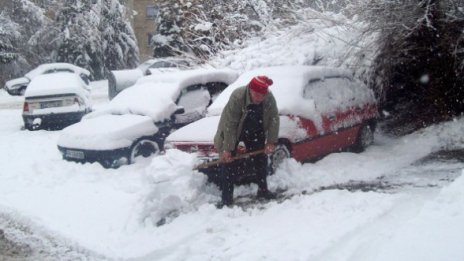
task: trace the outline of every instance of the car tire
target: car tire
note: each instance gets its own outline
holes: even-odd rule
[[[129,158],[129,164],[135,163],[137,157],[142,156],[146,158],[152,155],[156,155],[160,153],[160,147],[158,143],[152,140],[148,139],[140,139],[134,143],[131,148]]]
[[[277,169],[282,162],[286,159],[290,158],[291,154],[289,149],[287,145],[283,143],[280,143],[275,146],[274,152],[269,156],[269,161],[268,159],[269,165],[269,174],[274,174]]]
[[[369,146],[373,143],[374,137],[374,133],[373,129],[370,124],[364,124],[361,128],[358,134],[358,136],[355,144],[353,147],[353,151],[358,153],[362,152]]]
[[[117,168],[120,166],[115,165],[113,160],[110,160],[107,159],[103,160],[99,161],[99,162],[103,167],[107,169],[113,168]]]
[[[24,126],[26,130],[33,131],[34,129],[32,125],[24,123],[26,124]]]

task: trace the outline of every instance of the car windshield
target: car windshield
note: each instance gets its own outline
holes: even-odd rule
[[[158,62],[157,62],[151,65],[149,68],[170,68],[177,67],[177,64],[171,62],[165,61],[160,61]]]
[[[70,69],[66,68],[53,68],[55,69],[50,69],[44,72],[44,74],[54,73],[59,72],[69,72],[73,73],[74,71]]]

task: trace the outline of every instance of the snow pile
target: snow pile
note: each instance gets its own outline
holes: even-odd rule
[[[119,94],[106,106],[86,116],[85,118],[92,118],[107,114],[113,114],[117,115],[126,114],[136,114],[149,116],[154,122],[166,120],[170,119],[172,114],[177,109],[176,100],[183,89],[189,86],[211,82],[223,82],[228,84],[234,81],[237,77],[237,73],[229,69],[197,69],[174,72],[169,72],[142,77],[132,87],[125,89]]]
[[[366,71],[370,64],[369,57],[373,57],[374,49],[370,48],[376,36],[366,38],[361,36],[366,24],[357,21],[355,17],[351,20],[340,14],[322,14],[311,9],[299,10],[302,21],[290,28],[286,27],[269,31],[265,38],[254,38],[245,42],[246,48],[221,52],[212,62],[220,67],[228,67],[243,72],[261,67],[285,65],[319,65],[348,68],[354,71],[359,75]]]
[[[172,84],[152,83],[147,82],[142,84],[138,84],[132,87],[126,89],[119,94],[107,105],[98,110],[87,115],[85,119],[95,118],[107,114],[119,115],[128,114],[144,115],[151,118],[153,122],[169,119],[172,114],[177,108],[174,99],[175,94],[179,92],[178,88],[175,88]]]
[[[196,163],[196,159],[195,155],[186,153],[176,150],[168,150],[165,156],[158,157],[153,159],[149,167],[145,170],[144,174],[147,182],[151,188],[151,193],[144,198],[145,205],[140,217],[143,222],[152,225],[161,225],[167,222],[185,212],[197,210],[196,208],[208,201],[215,202],[218,193],[217,189],[211,184],[207,184],[205,175],[198,172],[192,172],[192,168]],[[215,191],[215,196],[208,195]]]

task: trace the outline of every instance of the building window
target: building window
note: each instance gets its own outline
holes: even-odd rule
[[[147,19],[155,19],[159,14],[159,8],[158,8],[155,6],[146,6],[146,15]]]
[[[150,47],[152,43],[152,39],[154,35],[152,34],[154,33],[147,33],[147,46]]]

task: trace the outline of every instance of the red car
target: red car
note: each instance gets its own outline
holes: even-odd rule
[[[280,117],[279,141],[274,152],[269,158],[271,171],[274,172],[280,162],[286,158],[292,157],[299,161],[307,161],[316,159],[328,154],[350,148],[358,152],[362,151],[373,142],[373,135],[378,115],[378,109],[373,92],[362,83],[354,79],[349,71],[337,68],[306,66],[278,66],[258,69],[244,73],[232,84],[225,89],[208,109],[207,117],[186,126],[170,134],[166,140],[166,148],[175,148],[183,151],[195,153],[205,162],[219,158],[214,148],[213,140],[219,121],[221,113],[233,90],[248,83],[253,76],[260,75],[265,75],[273,79],[274,84],[269,88],[276,99]]]

